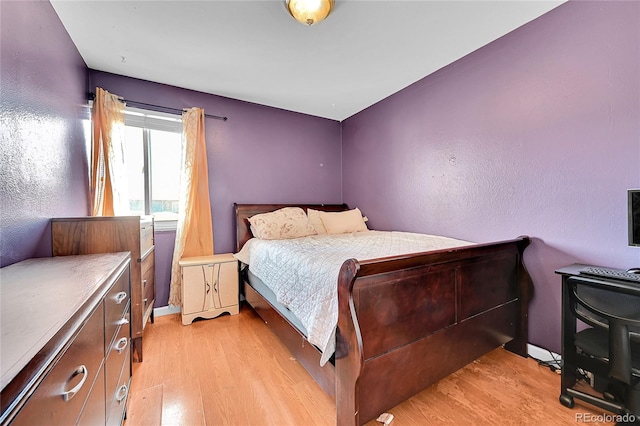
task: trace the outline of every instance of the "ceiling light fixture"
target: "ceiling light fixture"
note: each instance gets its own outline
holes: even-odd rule
[[[306,25],[311,26],[326,19],[331,12],[334,6],[334,0],[285,0],[286,7],[289,13],[298,21]]]

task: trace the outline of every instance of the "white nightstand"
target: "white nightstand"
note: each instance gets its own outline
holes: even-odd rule
[[[182,323],[187,326],[196,318],[214,318],[226,312],[232,315],[239,313],[238,263],[231,253],[207,256],[187,257],[180,259],[179,263],[182,273]]]

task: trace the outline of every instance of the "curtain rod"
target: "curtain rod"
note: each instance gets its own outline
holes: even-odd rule
[[[174,112],[181,113],[185,110],[181,109],[157,105],[136,101],[130,100],[126,100],[122,97],[118,97],[119,100],[132,106],[142,106],[151,108],[156,110],[160,109],[159,113],[160,112]],[[220,116],[208,114],[204,113],[205,117],[207,117],[227,121],[228,117],[224,116]],[[91,92],[89,95],[89,100],[95,100],[95,93]]]

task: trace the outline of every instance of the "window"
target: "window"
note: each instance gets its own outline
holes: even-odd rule
[[[169,114],[148,111],[127,107],[125,114],[125,160],[127,171],[130,215],[153,215],[156,222],[156,229],[176,229],[178,213],[178,205],[180,182],[182,121],[180,116]]]

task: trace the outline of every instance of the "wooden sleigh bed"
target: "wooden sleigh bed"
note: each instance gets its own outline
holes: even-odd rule
[[[252,287],[246,273],[241,274],[246,301],[267,324],[327,394],[336,397],[337,425],[362,425],[483,355],[500,346],[522,356],[527,356],[528,325],[528,304],[532,296],[533,286],[522,261],[524,249],[531,243],[527,236],[512,240],[363,261],[352,259],[343,262],[338,279],[338,319],[334,362],[320,366],[320,350],[308,342],[302,332],[275,309],[272,304]],[[248,217],[293,205],[273,204],[236,204],[236,252],[252,237]],[[332,212],[348,210],[347,205],[294,205],[299,207]]]

